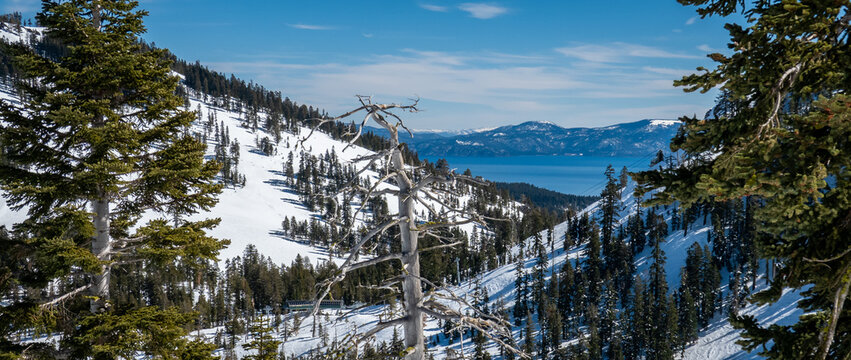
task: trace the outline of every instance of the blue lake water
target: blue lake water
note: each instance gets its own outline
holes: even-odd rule
[[[587,195],[599,195],[605,182],[604,172],[608,164],[613,165],[618,176],[622,167],[626,166],[629,171],[638,171],[647,169],[653,155],[642,158],[636,157],[555,156],[524,156],[502,157],[446,157],[451,169],[455,168],[460,173],[469,168],[474,176],[481,176],[488,180],[504,182],[525,182],[544,188],[568,194]],[[437,157],[429,157],[429,161],[437,161]]]

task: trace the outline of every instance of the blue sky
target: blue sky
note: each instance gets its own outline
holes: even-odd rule
[[[675,118],[681,115],[702,114],[712,105],[715,94],[685,94],[671,82],[699,66],[712,66],[705,53],[726,50],[727,36],[720,18],[699,19],[692,8],[679,5],[675,0],[622,1],[509,1],[487,2],[442,1],[321,1],[141,0],[141,7],[150,11],[145,38],[189,61],[198,60],[214,69],[279,90],[292,99],[324,108],[334,115],[356,105],[354,94],[374,95],[378,102],[399,102],[418,95],[423,112],[407,116],[412,127],[454,129],[490,127],[532,120],[549,121],[565,126],[599,126],[648,118]],[[24,10],[29,16],[40,6],[36,0],[0,0],[3,10]]]

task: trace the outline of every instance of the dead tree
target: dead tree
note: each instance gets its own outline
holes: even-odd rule
[[[362,204],[380,196],[391,195],[397,198],[399,212],[366,232],[356,241],[349,254],[334,276],[320,284],[316,303],[310,316],[317,315],[320,302],[329,294],[333,285],[343,280],[349,272],[388,261],[401,261],[401,274],[376,287],[397,291],[400,283],[403,302],[404,315],[398,318],[381,321],[372,328],[360,334],[353,341],[355,349],[360,340],[367,340],[381,330],[401,325],[404,330],[405,359],[410,360],[422,360],[425,356],[423,325],[425,316],[451,321],[460,326],[477,329],[505,348],[523,357],[528,357],[502,339],[511,338],[510,327],[506,322],[478,311],[448,289],[430,282],[420,276],[420,253],[451,247],[461,244],[436,234],[437,229],[472,223],[485,224],[485,218],[472,210],[457,208],[445,201],[457,184],[481,182],[448,169],[440,169],[435,173],[428,174],[405,163],[404,144],[399,141],[399,131],[405,131],[413,135],[396,112],[417,112],[418,100],[413,100],[411,104],[375,104],[369,96],[357,96],[361,106],[335,118],[313,119],[319,122],[300,143],[304,142],[322,125],[339,121],[359,113],[365,114],[363,120],[349,131],[351,138],[343,151],[354,145],[362,134],[364,126],[371,121],[389,132],[390,147],[352,161],[356,164],[367,164],[357,170],[352,181],[330,200],[336,204],[338,196],[362,195]],[[362,250],[367,243],[393,226],[398,226],[401,252],[359,260]],[[387,171],[368,188],[358,185],[358,178],[375,165],[383,165]],[[443,243],[435,247],[419,248],[419,239],[431,235]],[[418,205],[427,210],[432,219],[441,220],[427,222],[419,220],[416,209]],[[477,316],[467,316],[450,303],[456,303],[474,312]],[[378,188],[390,181],[395,187]],[[423,282],[429,285],[428,293],[423,293]],[[354,219],[364,209],[363,205],[354,213]]]

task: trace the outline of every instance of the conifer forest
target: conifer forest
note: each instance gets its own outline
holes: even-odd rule
[[[226,50],[213,52],[204,45],[188,46],[159,12],[181,3],[121,0],[9,1],[0,17],[0,359],[552,359],[556,360],[777,359],[851,360],[851,94],[851,0],[677,0],[605,6],[616,38],[657,16],[641,11],[624,24],[622,6],[653,7],[685,16],[675,30],[653,38],[661,44],[699,26],[727,47],[695,44],[680,48],[633,44],[634,38],[588,44],[576,34],[564,34],[556,54],[576,61],[563,74],[551,54],[530,49],[545,34],[551,15],[573,16],[598,5],[565,2],[557,15],[532,2],[360,4],[288,4],[296,14],[317,13],[324,22],[280,20],[281,35],[259,31],[241,44],[225,33],[229,24],[182,13],[185,24],[198,24]],[[353,54],[314,64],[311,51],[275,55],[256,63],[239,49],[263,40],[265,57],[280,44],[307,42],[318,51]],[[514,18],[528,42],[504,39],[492,44],[480,39],[482,52],[466,39],[480,25]],[[407,41],[428,41],[424,23],[454,31],[433,36],[464,51],[427,51]],[[631,104],[631,111],[677,111],[677,119],[652,118],[637,125],[620,124],[639,119],[633,112],[608,109],[616,102]],[[601,149],[594,153],[561,135],[582,130]],[[495,158],[481,153],[506,142],[523,152]],[[259,4],[226,4],[235,17],[262,12]],[[556,189],[538,180],[570,184],[585,176],[598,184]],[[609,117],[596,124],[564,97]],[[332,22],[371,17],[367,31]],[[546,170],[584,159],[592,159],[561,174]],[[337,101],[351,81],[364,90]],[[552,107],[565,117],[533,122]],[[465,156],[433,156],[435,150],[449,147]],[[632,83],[591,84],[593,76]],[[694,99],[709,99],[700,113],[691,111]],[[354,64],[355,52],[368,50],[364,64]],[[346,35],[383,45],[359,46]],[[398,17],[414,30],[392,29]],[[557,97],[563,82],[577,88]],[[481,161],[481,166],[457,167],[456,162]],[[524,50],[522,55],[504,52],[502,45]],[[183,52],[214,61],[187,60]],[[310,90],[328,78],[333,86]]]

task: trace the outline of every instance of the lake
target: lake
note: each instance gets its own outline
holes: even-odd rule
[[[609,164],[613,165],[618,176],[622,167],[626,166],[631,171],[638,171],[646,169],[651,161],[652,155],[643,158],[635,157],[558,156],[524,156],[502,157],[446,157],[451,169],[455,168],[460,173],[469,168],[474,176],[481,176],[488,180],[503,182],[525,182],[544,188],[568,194],[585,195],[599,195],[605,183],[604,171]],[[438,157],[427,157],[433,162],[439,159]]]

